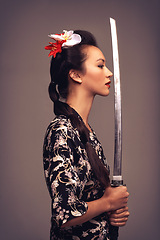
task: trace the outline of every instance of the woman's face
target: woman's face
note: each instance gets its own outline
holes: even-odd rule
[[[97,94],[102,96],[106,96],[109,94],[110,82],[111,84],[110,77],[114,76],[113,75],[112,72],[106,67],[105,63],[105,59],[103,54],[99,48],[92,46],[88,46],[83,50],[86,55],[87,53],[87,57],[84,63],[84,65],[85,73],[81,75],[82,82],[81,86],[87,91],[87,93],[91,95],[91,96],[95,96]]]

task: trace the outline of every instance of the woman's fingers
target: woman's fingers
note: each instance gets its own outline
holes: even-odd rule
[[[125,219],[124,219],[120,221],[114,222],[116,221],[110,221],[110,224],[113,226],[121,227],[126,225],[126,223],[128,219],[129,218]]]
[[[124,212],[127,211],[128,211],[128,207],[127,206],[123,208],[121,208],[112,212],[113,213],[119,214]]]
[[[127,207],[127,205],[129,194],[127,190],[126,186],[121,186],[114,188],[110,187],[106,188],[104,193],[103,197],[106,201],[107,204],[105,205],[109,206],[109,209],[107,210],[115,211],[113,210],[119,209],[125,207]]]
[[[129,214],[128,207],[126,207],[110,212],[110,217],[119,218],[127,216],[129,216]]]
[[[116,214],[112,214],[110,215],[110,219],[120,219],[128,217],[127,218],[129,217],[129,212],[125,212],[125,213]]]
[[[126,223],[128,219],[129,215],[128,207],[124,207],[126,208],[119,209],[110,213],[109,216],[110,221],[111,225],[116,226],[124,226]]]

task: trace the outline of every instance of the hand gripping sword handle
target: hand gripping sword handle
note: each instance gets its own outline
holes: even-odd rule
[[[109,228],[110,236],[110,240],[118,240],[119,232],[119,227],[114,226],[110,224]],[[121,185],[125,186],[125,184],[123,184],[123,180],[118,179],[114,179],[114,177],[111,184],[112,188],[113,187],[123,186]]]

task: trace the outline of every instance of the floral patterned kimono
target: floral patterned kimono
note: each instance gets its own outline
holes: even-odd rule
[[[52,203],[51,207],[52,211],[51,223],[50,240],[64,239],[68,240],[72,239],[77,240],[109,239],[109,222],[106,212],[80,225],[63,228],[61,228],[61,225],[74,218],[85,214],[87,210],[87,202],[101,198],[104,191],[95,177],[90,165],[85,148],[80,139],[79,132],[72,125],[70,120],[65,116],[61,115],[56,117],[49,125],[45,136],[43,154],[44,168],[44,172],[49,192],[51,197]],[[90,135],[90,141],[92,145],[99,157],[104,163],[109,171],[106,160],[104,156],[102,147],[96,136],[94,130]],[[80,119],[82,121],[81,117],[76,113]]]

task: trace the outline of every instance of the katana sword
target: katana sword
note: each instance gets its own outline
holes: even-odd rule
[[[123,185],[122,172],[122,124],[121,103],[121,96],[120,75],[119,61],[118,46],[118,41],[117,36],[116,21],[112,18],[110,18],[111,33],[112,43],[113,57],[114,77],[114,100],[115,124],[115,136],[114,157],[114,162],[113,175],[113,179],[111,185],[113,187],[117,187],[121,185]],[[118,232],[119,228],[111,225],[110,226],[109,230],[110,234],[110,240],[117,240],[118,238]]]
[[[114,74],[114,95],[115,109],[114,107],[115,115],[115,141],[114,158],[114,162],[113,177],[112,184],[115,186],[123,185],[122,174],[122,123],[121,104],[121,95],[120,76],[119,60],[118,47],[117,32],[116,27],[116,21],[112,18],[110,18],[111,33],[112,39],[113,58]]]

